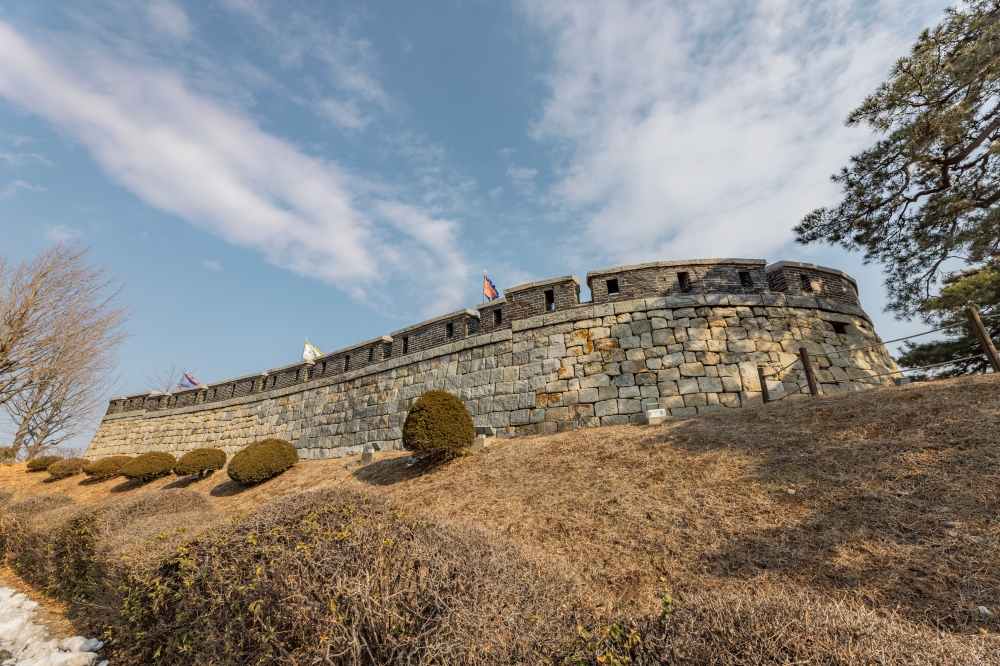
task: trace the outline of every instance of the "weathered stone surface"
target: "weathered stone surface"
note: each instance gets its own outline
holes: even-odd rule
[[[480,308],[490,321],[477,333],[472,311],[460,311],[408,329],[410,353],[403,355],[401,338],[379,338],[315,360],[174,394],[147,394],[115,399],[86,452],[88,458],[162,450],[179,454],[200,446],[217,446],[231,453],[262,437],[283,437],[297,446],[305,460],[362,454],[364,448],[387,450],[400,447],[403,420],[416,397],[435,387],[463,398],[477,427],[494,426],[499,437],[554,432],[571,428],[643,421],[647,406],[656,403],[675,418],[761,403],[757,368],[780,375],[767,378],[773,395],[795,391],[805,380],[798,359],[799,347],[807,347],[820,374],[824,393],[893,384],[892,377],[867,378],[897,369],[883,346],[845,353],[847,348],[868,346],[879,341],[847,281],[797,264],[782,267],[785,281],[807,273],[810,281],[785,285],[789,293],[690,293],[578,305],[573,301],[572,280],[538,283],[538,304],[547,285],[557,284],[557,311],[514,319],[498,327],[490,308],[507,308],[511,303],[485,304]],[[741,283],[722,276],[718,285],[737,290]],[[800,292],[808,286],[821,292],[809,297]],[[448,330],[462,334],[448,342]],[[677,280],[670,267],[664,279]],[[705,267],[705,279],[717,274]]]

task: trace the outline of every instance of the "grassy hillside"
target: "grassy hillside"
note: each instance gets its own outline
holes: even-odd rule
[[[117,480],[98,484],[76,477],[52,482],[17,465],[0,468],[0,555],[30,583],[74,604],[79,623],[109,631],[122,663],[332,662],[438,661],[496,663],[629,658],[650,663],[1000,663],[1000,447],[1000,382],[992,376],[778,403],[652,427],[623,426],[496,442],[487,452],[426,470],[403,454],[383,454],[374,465],[354,471],[341,460],[303,462],[270,483],[243,490],[219,474],[197,483],[166,478],[144,485]]]

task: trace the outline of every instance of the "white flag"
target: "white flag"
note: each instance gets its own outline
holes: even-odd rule
[[[322,352],[316,347],[306,340],[304,346],[302,354],[303,360],[309,361],[313,361],[318,357],[322,356]]]

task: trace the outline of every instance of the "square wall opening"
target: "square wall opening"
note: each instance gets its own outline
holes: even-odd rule
[[[554,290],[547,290],[544,292],[545,302],[545,311],[555,311],[555,305]]]
[[[615,297],[620,295],[619,288],[618,279],[610,279],[606,281],[608,294],[609,297]]]
[[[689,272],[678,272],[677,275],[679,287],[681,292],[683,293],[690,292],[692,284]]]

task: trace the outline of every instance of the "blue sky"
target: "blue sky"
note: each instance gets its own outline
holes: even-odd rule
[[[838,200],[829,176],[873,139],[864,129],[844,129],[842,119],[878,84],[923,28],[939,21],[946,3],[925,1],[819,2],[466,1],[338,3],[249,0],[8,2],[0,6],[0,250],[19,260],[60,239],[83,242],[127,284],[126,296],[136,307],[131,338],[123,350],[117,394],[146,390],[146,374],[176,363],[206,383],[295,362],[305,337],[328,352],[479,301],[483,268],[501,289],[536,279],[643,261],[726,256],[807,261],[838,267],[859,278],[863,303],[885,339],[921,328],[883,315],[884,295],[878,268],[836,248],[795,246],[790,228],[810,210]]]

